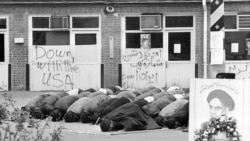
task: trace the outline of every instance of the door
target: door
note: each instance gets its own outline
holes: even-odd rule
[[[79,88],[83,89],[88,88],[99,88],[101,83],[100,78],[100,42],[100,33],[99,24],[100,26],[99,16],[59,16],[56,18],[50,15],[41,15],[37,16],[29,16],[29,53],[30,75],[30,90],[69,90],[75,88]],[[56,21],[59,27],[53,25]],[[55,19],[60,19],[62,20],[55,21]]]
[[[0,32],[0,91],[3,91],[8,90],[8,60],[7,55],[8,57],[7,50],[7,44],[6,33],[4,32]]]
[[[126,38],[125,43],[124,50],[122,53],[122,88],[129,88],[142,89],[151,86],[160,87],[158,88],[164,87],[165,83],[165,67],[163,59],[164,59],[163,54],[164,56],[163,49],[163,32],[139,32],[134,33],[126,33],[125,38]]]
[[[74,63],[78,70],[80,70],[75,73],[74,73],[73,77],[75,84],[74,86],[77,88],[87,89],[88,88],[100,88],[101,84],[100,76],[101,72],[100,53],[100,41],[99,32],[95,31],[75,31],[73,34],[73,40],[72,38],[73,43],[74,61]]]
[[[193,31],[186,30],[182,30],[180,31],[166,31],[166,39],[165,37],[166,43],[165,48],[167,53],[166,58],[166,86],[169,87],[174,85],[179,86],[183,88],[189,88],[190,80],[190,78],[194,78],[195,76],[195,66],[194,59],[195,55],[194,50],[194,36]]]

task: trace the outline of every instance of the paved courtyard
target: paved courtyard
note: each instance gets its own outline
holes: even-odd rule
[[[57,123],[53,122],[55,123],[50,123],[51,127],[51,128],[47,130],[46,134],[49,134],[50,131],[54,129],[52,128],[61,124],[67,129],[63,130],[62,136],[65,141],[81,141],[85,140],[90,141],[140,141],[188,141],[188,133],[186,132],[182,132],[182,130],[173,130],[165,129],[153,130],[130,132],[120,132],[122,131],[114,132],[106,132],[108,133],[101,132],[99,126],[92,125],[88,124],[76,123],[65,123],[61,122]],[[10,91],[12,92],[7,92],[7,93],[12,95],[14,100],[16,101],[16,107],[20,107],[26,104],[31,98],[35,96],[47,92],[40,92],[20,91]],[[1,96],[0,100],[0,104],[3,100]]]

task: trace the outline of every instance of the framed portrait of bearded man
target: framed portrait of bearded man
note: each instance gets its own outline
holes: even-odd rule
[[[244,141],[250,138],[249,134],[250,132],[250,106],[250,102],[249,90],[250,84],[248,79],[192,79],[190,86],[190,104],[189,115],[189,141]]]

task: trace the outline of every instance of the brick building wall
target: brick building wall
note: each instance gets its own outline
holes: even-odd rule
[[[196,54],[195,59],[197,65],[198,63],[198,77],[203,77],[203,31],[203,9],[201,3],[189,3],[180,4],[162,3],[160,4],[118,4],[114,5],[116,12],[119,13],[118,16],[111,15],[106,15],[102,12],[107,5],[97,4],[94,5],[90,4],[36,4],[4,5],[0,5],[0,13],[9,15],[9,33],[10,63],[12,67],[11,76],[11,82],[12,90],[25,90],[26,86],[26,70],[25,65],[28,64],[28,16],[38,14],[60,15],[83,14],[101,14],[101,42],[102,52],[101,63],[104,64],[104,87],[118,85],[118,66],[121,62],[121,16],[125,14],[136,13],[161,13],[165,14],[172,13],[190,13],[195,15],[195,50]],[[110,53],[109,48],[109,39],[110,35],[114,37],[114,57],[112,58],[109,57]],[[19,37],[24,38],[24,44],[14,44],[13,39]]]
[[[150,6],[147,4],[137,4],[115,5],[116,12],[121,15],[117,17],[110,15],[103,15],[102,20],[102,47],[102,63],[104,63],[105,69],[105,86],[112,86],[118,84],[118,66],[121,62],[121,43],[120,39],[121,31],[121,25],[120,16],[125,14],[142,13],[158,13],[167,14],[185,13],[190,13],[195,15],[195,24],[194,22],[195,28],[195,51],[196,53],[195,60],[198,65],[198,77],[203,77],[203,67],[201,67],[203,62],[203,39],[202,41],[203,33],[203,11],[201,3],[197,4],[150,4]],[[109,47],[108,36],[114,36],[114,59],[109,59]]]
[[[13,6],[8,7],[10,8],[1,7],[1,10],[7,12],[9,16],[9,59],[11,66],[11,90],[24,90],[26,86],[25,87],[26,77],[26,69],[25,67],[28,62],[28,45],[27,47],[28,35],[28,16],[27,18],[28,13],[25,10],[25,8],[20,8]],[[24,37],[24,44],[15,44],[14,42],[14,38],[18,38],[19,37]]]
[[[39,5],[35,4],[29,5],[8,5],[0,6],[1,10],[9,14],[9,34],[10,32],[9,41],[10,54],[11,74],[11,84],[12,90],[25,90],[26,86],[26,69],[25,67],[28,62],[28,16],[38,14],[62,15],[81,14],[101,14],[101,26],[102,62],[100,63],[104,64],[104,87],[118,85],[118,66],[121,62],[121,20],[120,16],[124,14],[133,13],[164,13],[162,14],[175,13],[188,12],[195,15],[195,37],[196,55],[195,59],[199,69],[199,77],[202,77],[202,67],[203,53],[202,33],[203,27],[203,11],[201,3],[196,4],[150,4],[150,6],[147,4],[118,4],[114,6],[119,16],[110,15],[106,15],[102,12],[106,5],[67,4],[55,4],[45,5],[47,4]],[[112,58],[109,57],[110,53],[109,48],[109,39],[110,35],[114,37],[114,57]],[[19,37],[24,38],[24,44],[16,44],[13,42],[15,38]]]
[[[113,16],[113,14],[108,15],[102,14],[101,21],[101,29],[102,35],[101,33],[102,43],[102,51],[101,49],[102,55],[102,64],[104,64],[104,86],[106,87],[118,85],[118,65],[120,64],[121,54],[121,49],[120,47],[121,43],[120,38],[121,40],[121,25],[120,18],[118,17]],[[113,53],[113,58],[110,58],[109,37],[112,36],[114,41],[113,44],[114,48]],[[104,6],[103,8],[100,9],[104,9]]]

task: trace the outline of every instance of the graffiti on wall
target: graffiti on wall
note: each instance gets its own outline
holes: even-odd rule
[[[245,63],[241,64],[226,64],[225,67],[226,72],[230,73],[234,73],[236,74],[236,78],[250,78],[250,63]]]
[[[150,86],[158,86],[165,76],[164,70],[163,55],[163,50],[161,49],[127,49],[125,55],[122,56],[123,66],[122,82],[122,86],[125,88],[142,88]]]
[[[4,82],[3,80],[1,83],[0,81],[0,91],[6,91],[7,90],[7,86]]]
[[[8,89],[8,64],[6,63],[0,63],[0,91],[7,91]]]
[[[36,71],[35,71],[40,79],[39,83],[45,87],[51,88],[54,89],[73,89],[74,85],[73,74],[75,73],[79,73],[80,71],[78,67],[74,63],[74,58],[71,51],[70,52],[69,47],[61,47],[63,46],[57,47],[53,46],[53,47],[36,46],[35,49],[35,65]]]

